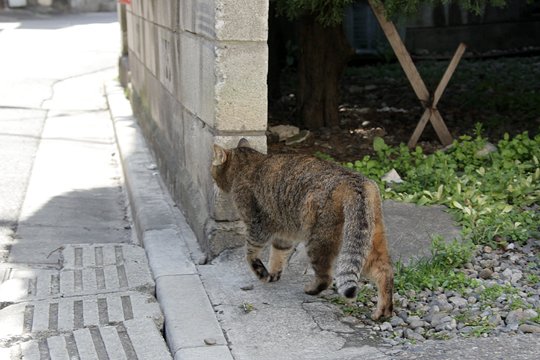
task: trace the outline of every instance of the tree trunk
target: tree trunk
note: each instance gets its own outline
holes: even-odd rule
[[[323,27],[312,15],[305,15],[299,19],[298,26],[299,48],[300,52],[299,56],[298,73],[299,78],[297,100],[297,117],[300,121],[301,126],[311,129],[317,129],[323,127],[339,126],[339,116],[338,109],[340,98],[340,80],[353,51],[346,38],[342,23],[336,26]]]

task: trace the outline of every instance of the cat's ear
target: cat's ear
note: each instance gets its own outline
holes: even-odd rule
[[[212,165],[217,166],[219,166],[225,163],[227,159],[227,153],[225,149],[218,145],[214,144],[213,149],[213,156]]]
[[[247,139],[244,138],[240,139],[240,140],[237,146],[238,147],[244,147],[251,148],[251,145]]]

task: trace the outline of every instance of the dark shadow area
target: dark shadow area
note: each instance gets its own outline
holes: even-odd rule
[[[37,264],[58,262],[58,255],[54,251],[65,244],[94,243],[129,243],[131,238],[131,228],[127,213],[127,206],[122,189],[119,185],[118,187],[103,187],[86,190],[71,191],[53,198],[28,218],[24,219],[25,213],[21,214],[15,238],[10,251],[9,262]]]

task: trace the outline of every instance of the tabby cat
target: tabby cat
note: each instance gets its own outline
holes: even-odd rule
[[[378,286],[378,305],[372,316],[373,319],[390,316],[393,309],[393,270],[388,252],[379,191],[376,183],[359,174],[311,156],[278,154],[264,155],[251,148],[247,140],[242,139],[236,148],[227,150],[215,144],[211,173],[218,187],[227,193],[231,193],[241,217],[248,229],[248,238],[246,248],[246,259],[252,270],[261,281],[270,282],[279,280],[287,260],[297,241],[304,241],[310,261],[315,273],[315,279],[303,289],[308,294],[315,295],[332,285],[334,264],[337,259],[335,279],[338,293],[348,299],[356,299],[359,277],[364,274]],[[267,242],[271,242],[271,247],[268,271],[260,258],[261,251]]]

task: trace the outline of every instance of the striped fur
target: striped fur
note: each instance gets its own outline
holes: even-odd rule
[[[359,174],[313,157],[296,155],[264,155],[250,148],[246,141],[242,140],[237,148],[227,150],[215,145],[211,172],[216,183],[223,191],[231,193],[240,214],[248,229],[248,240],[246,246],[246,259],[252,270],[260,280],[269,282],[279,280],[289,255],[296,241],[304,241],[316,278],[303,289],[308,294],[316,295],[330,286],[333,278],[333,268],[337,269],[335,279],[339,294],[347,298],[356,298],[359,277],[363,275],[374,281],[378,288],[378,305],[372,317],[390,316],[392,311],[393,272],[385,235],[379,192],[375,183]],[[269,242],[272,246],[268,270],[260,259],[261,250]]]

